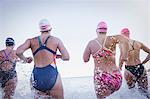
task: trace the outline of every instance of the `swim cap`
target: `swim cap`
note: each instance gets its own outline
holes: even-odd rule
[[[39,23],[40,31],[43,32],[51,30],[51,27],[49,21],[46,19],[42,19]]]
[[[121,34],[125,36],[129,37],[130,33],[129,29],[128,28],[124,28],[121,30]]]
[[[9,37],[10,38],[7,38],[5,42],[6,46],[14,46],[15,44],[15,42],[13,38]]]
[[[107,31],[107,24],[105,22],[101,21],[97,26],[96,32],[100,33],[101,32],[106,33]]]

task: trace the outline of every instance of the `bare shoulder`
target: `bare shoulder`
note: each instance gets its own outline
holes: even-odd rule
[[[50,36],[50,38],[57,41],[61,41],[60,38],[54,36]]]
[[[38,36],[32,38],[28,38],[25,42],[25,43],[30,45],[31,46],[38,42]]]
[[[62,40],[59,38],[54,36],[50,36],[51,40],[54,42],[60,44],[58,43],[62,43]]]
[[[25,41],[34,41],[38,39],[38,36],[35,37],[31,38],[29,38]]]
[[[13,55],[16,56],[16,50],[13,50]]]
[[[0,53],[0,61],[3,57],[3,51],[5,50],[1,50]]]
[[[88,42],[88,46],[91,46],[96,44],[96,37],[95,39],[91,40]]]
[[[13,50],[13,53],[16,54],[16,50]]]
[[[114,39],[112,40],[116,40],[120,37],[117,35],[110,35],[112,36],[107,36],[108,41],[109,40]]]
[[[115,43],[119,43],[120,39],[121,39],[120,35],[110,35],[112,36],[107,36],[107,41],[115,44]]]
[[[135,40],[132,40],[135,42],[140,45],[144,44],[143,43],[139,41]]]
[[[115,35],[108,36],[108,37],[116,39],[125,38],[125,37],[119,34]]]
[[[143,48],[141,47],[145,46],[142,42],[134,40],[138,46],[138,47]]]
[[[0,52],[0,56],[1,56],[4,50],[1,50]]]

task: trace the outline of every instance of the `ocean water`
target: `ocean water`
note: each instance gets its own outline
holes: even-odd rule
[[[66,77],[62,77],[62,81],[64,89],[64,95],[65,99],[96,99],[94,88],[93,79],[93,77]],[[15,93],[14,99],[33,99],[33,94],[30,89],[30,81],[29,83],[31,72],[33,67],[26,67],[26,65],[22,65],[17,67],[18,77],[18,82],[17,87]],[[140,94],[140,92],[135,88],[131,90],[128,89],[126,83],[124,79],[123,78],[123,82],[121,87],[118,91],[106,98],[107,99],[147,99],[147,98]],[[150,76],[149,79],[150,81]],[[1,92],[0,94],[1,96]],[[149,73],[148,74],[149,76]],[[149,88],[150,90],[150,87]]]

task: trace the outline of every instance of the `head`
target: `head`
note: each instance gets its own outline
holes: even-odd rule
[[[41,20],[40,20],[39,24],[40,30],[43,34],[43,32],[48,32],[52,30],[50,29],[52,29],[50,24],[48,20],[47,19],[43,19]]]
[[[123,28],[121,31],[121,35],[125,36],[129,38],[130,36],[130,32],[128,28]]]
[[[5,42],[6,46],[6,47],[10,47],[14,48],[15,44],[15,42],[13,38],[9,37],[8,37]]]
[[[96,32],[99,33],[107,34],[105,33],[107,33],[107,24],[103,21],[101,21],[97,26]]]

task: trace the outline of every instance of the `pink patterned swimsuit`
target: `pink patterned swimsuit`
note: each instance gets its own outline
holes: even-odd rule
[[[105,94],[109,92],[109,95],[114,92],[118,90],[120,87],[122,83],[122,76],[119,70],[116,70],[111,73],[109,73],[105,71],[103,71],[98,68],[97,68],[94,73],[94,79],[96,94],[100,96],[105,96]],[[102,58],[100,57],[104,57],[107,58],[108,56],[112,56],[113,54],[113,52],[109,50],[103,48],[103,46],[96,40],[95,40],[101,47],[93,56],[93,58],[95,58],[98,64],[99,63],[104,61],[100,59]]]
[[[94,60],[95,58],[97,62],[100,63],[101,62],[101,58],[104,57],[106,58],[113,55],[114,54],[111,50],[106,48],[106,47],[103,46],[105,45],[101,45],[97,40],[95,40],[98,44],[100,47],[100,48],[93,56]],[[105,41],[104,42],[105,44]]]
[[[106,72],[98,70],[96,72],[95,70],[94,79],[95,86],[96,94],[101,96],[105,93],[107,92],[105,91],[110,91],[110,93],[112,93],[116,91],[121,87],[122,81],[122,77],[120,72],[119,71],[115,71],[111,73]]]

